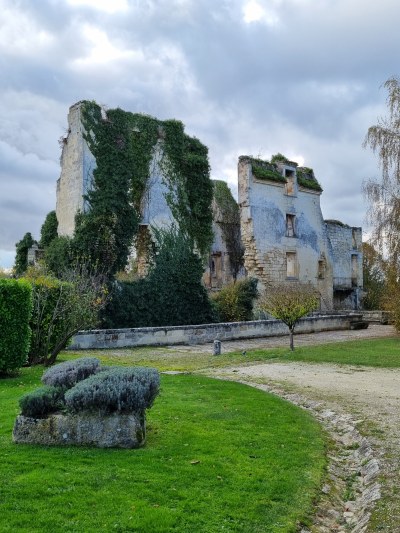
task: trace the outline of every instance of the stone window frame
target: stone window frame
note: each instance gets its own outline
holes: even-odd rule
[[[287,251],[286,254],[286,279],[289,280],[298,280],[299,275],[298,274],[298,262],[297,251]],[[293,270],[289,271],[289,266],[290,262],[288,261],[289,257],[293,257]]]
[[[286,237],[295,238],[297,237],[296,230],[296,215],[292,213],[286,213]]]

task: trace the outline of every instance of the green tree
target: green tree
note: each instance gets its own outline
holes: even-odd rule
[[[400,82],[398,78],[392,77],[385,82],[384,86],[388,93],[387,98],[388,115],[378,120],[376,124],[369,128],[364,142],[364,147],[370,147],[378,157],[381,170],[381,179],[368,179],[364,184],[364,193],[369,202],[367,217],[372,228],[371,243],[386,260],[387,282],[386,289],[383,300],[385,308],[392,312],[396,327],[400,331],[400,306],[396,304],[400,299],[400,285],[399,281],[400,269],[400,117]]]
[[[40,247],[44,249],[48,247],[50,244],[58,235],[57,231],[58,227],[58,222],[55,211],[50,211],[47,215],[41,229]]]
[[[173,227],[168,230],[161,230],[155,231],[156,250],[147,277],[131,282],[124,282],[114,283],[110,300],[104,315],[104,325],[109,328],[157,326],[196,324],[214,322],[216,318],[213,306],[208,297],[207,292],[202,282],[203,266],[201,258],[193,250],[193,240]]]
[[[293,352],[294,346],[293,337],[295,328],[299,320],[319,307],[319,296],[310,284],[298,283],[277,285],[272,287],[267,287],[259,302],[259,308],[266,312],[275,318],[285,323],[289,329],[290,341],[290,348]]]
[[[33,238],[30,232],[27,232],[24,236],[16,245],[16,254],[14,270],[16,275],[19,276],[23,274],[27,270],[28,266],[28,250],[37,242]]]
[[[380,309],[383,303],[383,298],[385,291],[385,271],[386,263],[379,252],[368,242],[364,242],[362,246],[363,248],[363,285],[365,293],[365,296],[363,300],[363,307],[368,310]]]
[[[57,236],[48,245],[44,252],[44,262],[48,270],[52,272],[55,277],[62,278],[64,272],[69,270],[73,261],[72,242],[71,238],[66,236]]]

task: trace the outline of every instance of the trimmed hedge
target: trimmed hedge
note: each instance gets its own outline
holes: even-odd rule
[[[156,369],[141,367],[125,368],[117,367],[94,375],[78,383],[71,389],[66,392],[65,399],[67,410],[72,413],[85,412],[97,412],[102,414],[119,413],[128,413],[134,411],[142,411],[151,407],[159,391],[160,381],[159,373]]]
[[[26,363],[28,354],[31,335],[29,324],[32,311],[32,289],[29,283],[23,280],[4,279],[0,279],[0,373],[5,373],[16,370]]]
[[[20,398],[19,403],[21,410],[21,414],[28,417],[37,418],[42,418],[47,416],[47,415],[58,411],[64,407],[64,389],[60,387],[44,386],[24,395]]]
[[[62,387],[69,389],[79,382],[100,371],[100,359],[87,357],[75,360],[63,362],[48,369],[42,377],[42,382],[46,385],[57,387]]]

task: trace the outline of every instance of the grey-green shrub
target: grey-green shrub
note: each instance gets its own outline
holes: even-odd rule
[[[32,289],[29,283],[23,280],[5,279],[0,279],[0,373],[5,373],[18,369],[26,363],[28,355],[31,332],[29,325],[29,321],[32,313]]]
[[[118,367],[99,373],[79,382],[71,389],[66,392],[65,399],[67,410],[73,413],[85,411],[96,412],[104,414],[117,413],[127,413],[135,411],[142,411],[151,407],[159,391],[160,381],[159,372],[155,369],[142,367],[124,368]]]
[[[93,357],[93,358],[86,357],[58,364],[48,369],[42,377],[42,381],[45,385],[49,385],[57,387],[63,387],[68,390],[79,382],[100,371],[100,363],[99,359]]]
[[[64,406],[64,389],[60,387],[44,386],[22,396],[19,401],[22,415],[34,418],[42,418],[63,408]]]

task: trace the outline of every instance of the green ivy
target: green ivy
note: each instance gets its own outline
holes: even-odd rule
[[[137,235],[140,219],[140,205],[149,180],[152,160],[159,148],[159,161],[168,190],[167,202],[181,230],[190,236],[201,254],[207,252],[212,241],[212,216],[211,212],[212,186],[210,179],[207,148],[196,139],[185,134],[183,124],[177,120],[161,121],[147,115],[127,112],[118,108],[110,110],[103,117],[100,106],[95,102],[85,102],[82,107],[82,121],[85,131],[84,137],[96,161],[91,190],[86,194],[85,199],[90,207],[88,211],[77,216],[75,237],[73,245],[75,256],[86,257],[90,253],[89,262],[101,265],[111,275],[124,268],[132,243]]]
[[[214,201],[221,214],[220,220],[217,221],[221,228],[229,255],[229,259],[231,267],[231,272],[234,279],[236,278],[241,266],[244,264],[244,248],[241,241],[240,226],[240,216],[239,207],[237,203],[234,199],[230,190],[226,182],[218,180],[213,181],[214,189]]]

